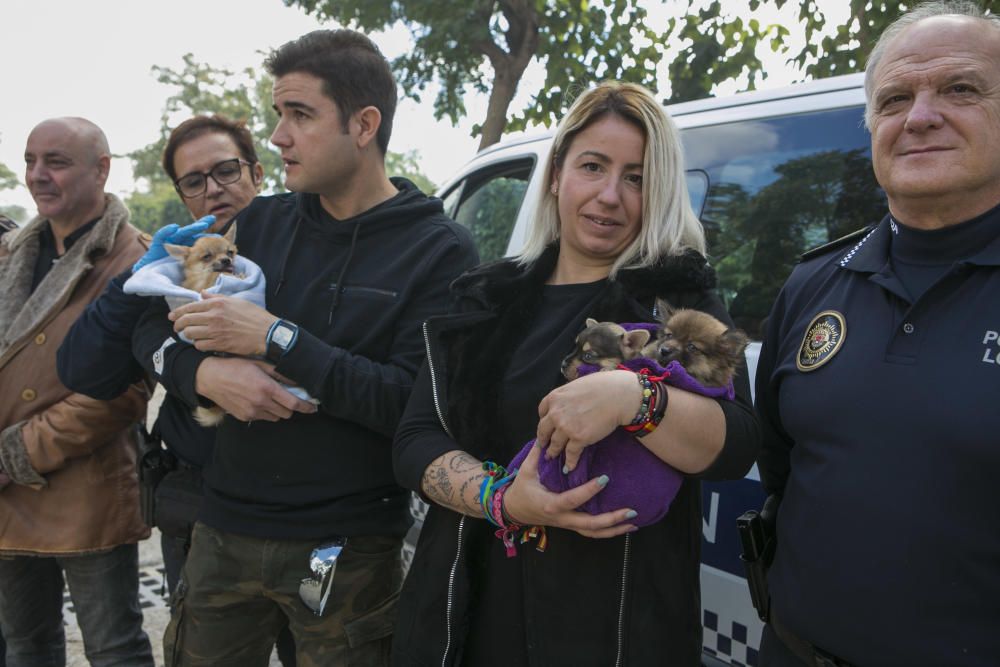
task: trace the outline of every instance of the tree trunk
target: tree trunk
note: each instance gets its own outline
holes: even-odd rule
[[[510,51],[506,53],[491,40],[480,45],[482,52],[489,58],[495,74],[486,117],[481,129],[480,151],[499,141],[507,123],[507,112],[525,70],[538,49],[539,41],[539,19],[533,0],[508,0],[500,2],[500,7],[509,25],[505,35]]]
[[[489,99],[487,113],[481,131],[480,151],[493,144],[499,142],[507,123],[507,113],[517,89],[517,85],[526,67],[522,67],[516,74],[508,71],[496,70],[492,88]]]

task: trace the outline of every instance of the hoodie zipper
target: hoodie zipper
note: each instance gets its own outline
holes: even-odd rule
[[[442,667],[446,667],[448,655],[450,651],[452,642],[452,615],[454,603],[454,589],[457,570],[460,561],[462,548],[462,541],[466,516],[462,515],[458,527],[456,553],[449,573],[446,602],[446,644],[441,663]],[[422,326],[425,345],[425,349],[431,378],[433,399],[436,412],[443,429],[450,438],[455,439],[444,417],[444,412],[440,404],[440,400],[435,369],[431,352],[430,337],[428,329],[428,324],[425,320]]]
[[[432,392],[435,409],[440,422],[447,435],[453,439],[455,439],[445,419],[443,411],[441,407],[436,374],[431,352],[430,337],[428,327],[428,322],[425,320],[422,326],[425,345],[425,350],[430,372],[432,385]]]
[[[615,667],[621,667],[624,663],[624,624],[626,597],[626,592],[628,577],[628,568],[630,553],[631,534],[626,534],[625,538],[624,555],[622,573],[622,582],[618,620],[618,643]]]

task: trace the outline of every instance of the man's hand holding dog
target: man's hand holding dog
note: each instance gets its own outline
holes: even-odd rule
[[[205,358],[198,366],[195,389],[198,394],[208,399],[240,421],[251,421],[255,420],[276,421],[289,418],[296,412],[310,414],[318,411],[316,406],[295,396],[278,383],[293,384],[278,374],[271,364],[261,361],[230,357],[214,357]]]
[[[214,295],[202,292],[203,300],[187,304],[172,311],[168,316],[174,323],[174,330],[193,342],[196,349],[203,351],[222,352],[242,356],[263,356],[266,351],[266,339],[269,328],[278,318],[262,308],[245,300],[227,296]]]

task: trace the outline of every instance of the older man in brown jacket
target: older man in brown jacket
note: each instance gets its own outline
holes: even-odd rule
[[[40,214],[22,229],[7,233],[0,240],[0,511],[0,624],[7,642],[7,666],[60,667],[65,664],[65,640],[62,624],[62,589],[66,578],[91,665],[153,666],[151,649],[138,603],[138,542],[150,533],[140,518],[133,424],[145,414],[146,393],[137,385],[113,401],[99,401],[71,392],[58,381],[55,354],[63,337],[87,304],[98,296],[110,279],[145,252],[139,233],[128,224],[129,213],[116,197],[103,193],[111,161],[106,138],[97,125],[77,117],[45,120],[31,131],[25,148],[26,182]]]

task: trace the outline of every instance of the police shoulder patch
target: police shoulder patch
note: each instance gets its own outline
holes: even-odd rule
[[[836,311],[828,310],[820,313],[813,318],[808,326],[798,354],[796,360],[797,367],[800,371],[807,372],[815,370],[830,361],[840,349],[846,337],[846,324],[843,315]]]

